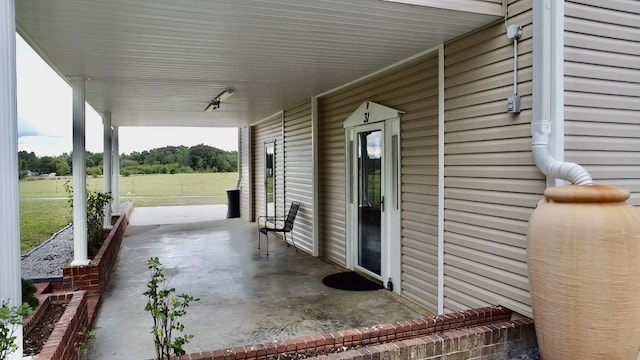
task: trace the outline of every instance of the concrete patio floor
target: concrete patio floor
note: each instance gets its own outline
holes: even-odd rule
[[[226,219],[226,205],[204,206],[138,208],[134,210],[119,256],[95,324],[96,338],[92,346],[90,359],[150,359],[155,356],[151,331],[151,316],[143,310],[147,299],[143,296],[149,276],[146,263],[150,257],[158,256],[173,287],[180,293],[185,293],[202,299],[192,305],[183,319],[187,333],[195,336],[185,348],[187,353],[225,348],[261,342],[409,319],[429,314],[421,309],[401,301],[393,294],[385,290],[355,292],[331,289],[320,282],[325,275],[345,270],[296,250],[271,237],[269,255],[257,249],[257,225],[238,219]]]

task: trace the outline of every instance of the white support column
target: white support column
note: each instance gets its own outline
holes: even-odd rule
[[[319,147],[318,141],[319,137],[318,102],[318,97],[311,97],[311,115],[312,137],[312,173],[313,205],[312,203],[313,223],[312,233],[313,235],[312,254],[315,258],[320,256],[320,230],[319,203],[320,199],[319,192],[319,159],[318,161]]]
[[[238,126],[237,131],[237,144],[238,148],[237,155],[237,169],[238,173],[236,185],[236,189],[241,189],[242,179],[242,169],[243,163],[242,150],[243,152],[242,145],[242,128]]]
[[[102,114],[103,122],[103,144],[104,142],[103,151],[103,170],[104,192],[108,194],[112,194],[112,137],[111,114],[109,111]],[[113,200],[106,205],[104,210],[105,216],[104,223],[104,227],[108,229],[112,227],[111,223],[112,205]]]
[[[249,212],[248,217],[249,221],[256,221],[254,207],[254,168],[254,158],[253,135],[253,128],[250,124],[247,128],[248,145],[247,154],[248,152],[248,157],[246,161],[248,169],[248,188],[247,190],[249,199],[248,210]]]
[[[438,64],[439,68],[438,83],[438,161],[438,221],[438,246],[437,250],[438,256],[438,301],[437,308],[438,314],[444,314],[444,282],[445,278],[444,269],[445,262],[444,260],[445,250],[444,231],[445,195],[445,178],[444,174],[445,168],[445,130],[444,132],[445,124],[445,68],[444,43],[438,46]]]
[[[73,102],[73,153],[72,157],[73,167],[73,226],[74,248],[74,258],[71,265],[76,266],[88,265],[89,261],[88,256],[87,226],[86,171],[85,113],[85,85],[86,77],[72,77],[71,79]]]
[[[120,167],[119,144],[119,130],[118,126],[113,126],[112,135],[112,197],[113,195],[112,204],[112,215],[120,215]]]
[[[18,185],[17,106],[15,48],[15,5],[14,0],[0,0],[0,167],[0,228],[2,232],[0,239],[0,302],[8,301],[9,306],[16,306],[22,304],[21,289],[19,208]],[[22,339],[22,326],[16,328],[18,350],[9,355],[8,359],[21,359],[23,354]]]

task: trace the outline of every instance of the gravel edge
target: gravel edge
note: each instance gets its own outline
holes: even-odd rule
[[[73,259],[73,226],[70,224],[59,231],[53,234],[50,238],[34,249],[27,253],[21,256],[21,269],[23,278],[35,281],[58,280],[63,277],[62,269],[69,261]]]

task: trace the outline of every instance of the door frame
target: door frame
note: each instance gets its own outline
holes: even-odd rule
[[[396,117],[375,122],[345,127],[345,140],[346,168],[345,175],[346,196],[345,200],[346,212],[346,264],[348,269],[356,270],[381,281],[385,287],[389,288],[389,279],[393,284],[393,291],[399,293],[401,289],[401,249],[400,216],[401,212],[400,165],[400,118],[399,113]],[[382,130],[383,161],[381,182],[384,196],[384,210],[381,215],[381,272],[380,276],[358,266],[358,202],[357,133],[372,130]]]

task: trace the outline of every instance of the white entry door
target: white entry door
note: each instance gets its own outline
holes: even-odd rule
[[[348,222],[347,227],[349,267],[364,273],[383,282],[386,287],[398,291],[400,280],[400,237],[399,140],[399,117],[370,124],[355,126],[347,129],[348,174],[347,179],[348,196],[347,203]]]

